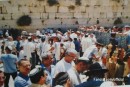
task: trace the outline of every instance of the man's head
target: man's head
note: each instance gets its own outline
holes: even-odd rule
[[[65,57],[65,61],[69,63],[71,63],[77,56],[77,51],[74,49],[70,48],[66,50]]]
[[[36,84],[40,84],[41,85],[45,84],[46,80],[46,73],[45,73],[43,68],[41,67],[37,67],[33,69],[32,69],[29,74],[30,79],[32,83]]]
[[[12,47],[10,46],[6,46],[5,51],[6,49],[6,53],[11,53],[12,49]]]
[[[46,65],[44,66],[46,67],[50,66],[53,62],[53,57],[51,53],[45,53],[41,56],[42,58],[42,64]]]
[[[4,83],[5,77],[3,71],[0,70],[0,87],[2,87]]]
[[[20,72],[21,73],[26,76],[27,75],[28,75],[31,69],[31,65],[29,60],[25,59],[21,59],[18,63],[18,67]]]
[[[82,57],[78,58],[75,62],[75,67],[78,72],[81,73],[86,70],[88,69],[89,65],[89,60],[88,59],[84,57]]]

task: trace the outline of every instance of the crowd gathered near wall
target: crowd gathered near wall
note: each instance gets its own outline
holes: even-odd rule
[[[0,78],[0,87],[4,84],[4,87],[9,87],[10,76],[12,76],[14,80],[14,86],[17,87],[74,87],[94,87],[99,86],[103,87],[107,85],[108,87],[112,86],[121,85],[130,85],[130,26],[127,25],[122,28],[115,27],[114,25],[111,29],[97,26],[97,25],[87,27],[83,26],[76,29],[69,29],[64,33],[59,29],[55,31],[51,29],[46,31],[47,30],[42,30],[36,29],[36,33],[29,33],[26,31],[20,31],[14,34],[18,37],[13,36],[13,31],[10,35],[7,29],[3,36],[1,33],[0,40],[0,62],[3,66],[4,71],[0,71],[0,76],[3,76],[3,72],[6,78]]]

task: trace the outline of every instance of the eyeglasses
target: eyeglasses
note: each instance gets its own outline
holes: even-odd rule
[[[67,55],[73,58],[77,58],[75,56],[69,55]]]

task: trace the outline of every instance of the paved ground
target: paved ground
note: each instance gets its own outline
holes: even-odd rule
[[[9,87],[14,87],[14,82],[11,76],[9,83]],[[3,66],[4,65],[0,64],[0,70],[4,71],[3,70]]]

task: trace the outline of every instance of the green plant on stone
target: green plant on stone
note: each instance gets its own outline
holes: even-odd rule
[[[76,0],[75,3],[77,5],[81,5],[81,0]]]
[[[47,0],[47,4],[48,2],[49,6],[53,6],[58,4],[60,3],[56,0]]]
[[[29,26],[32,22],[32,20],[30,16],[28,15],[24,15],[20,17],[17,21],[17,25],[20,26]]]
[[[114,25],[118,25],[123,23],[122,19],[118,17],[114,22]]]
[[[69,8],[70,10],[74,10],[75,8],[75,6],[74,5],[70,5]]]

